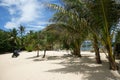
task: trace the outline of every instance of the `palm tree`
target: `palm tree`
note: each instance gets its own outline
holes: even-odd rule
[[[96,35],[93,35],[93,40],[94,38],[93,43],[94,48],[96,59],[97,63],[99,64],[103,63],[102,62],[100,57],[99,46],[98,40]]]
[[[91,5],[86,4],[88,5],[88,9],[89,9],[93,17],[92,17],[95,22],[93,23],[96,23],[99,28],[101,28],[100,32],[99,41],[101,38],[101,40],[103,44],[107,50],[108,54],[108,58],[110,65],[110,69],[115,70],[117,70],[117,66],[113,57],[112,50],[112,46],[111,42],[112,44],[111,40],[112,42],[111,28],[112,28],[114,24],[116,24],[119,18],[117,15],[117,10],[116,6],[115,1],[111,0],[93,0],[95,1],[91,1],[88,3],[92,2]],[[96,33],[95,30],[97,30],[93,27],[94,28],[90,27],[95,35],[98,35],[97,31]]]
[[[91,21],[90,19],[93,19],[91,18],[91,15],[89,16],[90,13],[92,12],[89,12],[88,8],[86,7],[86,5],[82,2],[79,1],[79,0],[76,0],[72,2],[73,4],[72,4],[70,2],[68,4],[70,4],[71,7],[68,7],[74,9],[75,8],[77,12],[77,15],[79,15],[78,18],[83,19],[83,20],[87,20],[85,22],[87,22],[87,25],[86,25],[86,23],[85,23],[84,27],[89,25],[88,24],[90,24],[89,22],[92,22],[93,23],[92,21],[94,20]],[[94,50],[95,50],[95,54],[96,54],[96,61],[97,61],[97,63],[101,63],[100,54],[99,54],[99,47],[98,47],[99,45],[98,44],[97,36],[93,34],[93,39],[94,40],[93,43],[94,43]],[[88,28],[86,28],[87,30],[84,29],[85,31],[83,32],[85,36],[87,36],[85,35],[86,32],[85,31],[89,30],[89,33],[91,33],[90,30]],[[98,33],[99,29],[98,27],[93,27],[96,28],[96,31]],[[67,3],[69,0],[65,0]],[[80,8],[80,7],[82,7]],[[86,1],[86,0],[85,0]],[[76,1],[76,2],[75,1]],[[79,4],[78,4],[79,3]],[[81,4],[81,5],[80,5]],[[72,5],[72,6],[71,5]],[[75,16],[75,15],[74,16]],[[94,24],[95,25],[95,24]]]
[[[12,50],[16,49],[17,48],[18,48],[17,44],[19,44],[18,41],[17,35],[18,33],[16,29],[14,28],[11,30],[10,31],[11,43],[13,47]]]
[[[81,57],[80,51],[80,47],[82,43],[85,39],[86,38],[88,33],[88,29],[87,29],[84,27],[88,25],[87,24],[84,18],[83,17],[85,16],[84,12],[85,12],[82,6],[84,4],[81,4],[81,2],[77,0],[74,1],[70,0],[72,1],[68,0],[63,0],[65,4],[64,8],[54,4],[50,5],[52,7],[60,11],[56,13],[53,18],[52,21],[56,22],[56,24],[60,25],[65,28],[66,28],[67,32],[67,34],[68,32],[70,36],[71,34],[71,39],[72,39],[71,43],[73,50],[73,52],[76,56],[76,54]]]
[[[44,31],[41,33],[42,35],[40,39],[41,39],[40,42],[40,46],[41,44],[43,51],[44,49],[44,54],[42,58],[45,58],[46,54],[46,51],[49,44],[48,45],[47,38],[47,33]]]
[[[100,56],[99,46],[100,40],[100,39],[97,38],[100,37],[101,31],[101,26],[98,26],[102,24],[99,22],[101,22],[99,18],[101,17],[99,15],[101,14],[96,14],[97,12],[96,13],[97,9],[99,12],[99,7],[96,7],[95,3],[93,2],[95,1],[89,0],[83,0],[83,1],[86,6],[87,11],[86,12],[86,17],[84,17],[89,25],[85,28],[88,28],[89,30],[90,36],[92,34],[93,47],[95,52],[96,60],[97,63],[100,64],[102,63]],[[92,13],[95,12],[94,14]],[[96,12],[95,10],[96,8]]]
[[[57,44],[61,43],[60,42],[60,40],[61,28],[60,28],[54,24],[50,24],[52,25],[48,25],[45,29],[41,31],[39,39],[40,41],[40,46],[43,46],[41,47],[44,51],[43,59],[44,57],[45,59],[46,54],[46,50],[53,50],[54,49],[54,45]]]
[[[25,45],[25,49],[28,51],[30,51],[34,50],[34,49],[36,45],[35,46],[37,39],[35,33],[32,31],[30,31],[25,37],[25,42],[24,40]]]
[[[36,33],[37,35],[36,45],[37,49],[37,57],[39,57],[39,52],[40,48],[39,41],[39,32]]]
[[[104,26],[103,25],[104,29],[103,28],[104,32],[104,34],[107,36],[104,37],[105,39],[104,43],[106,47],[108,53],[109,59],[110,69],[115,70],[119,69],[117,68],[117,64],[115,62],[112,52],[112,43],[111,45],[112,41],[111,43],[112,40],[110,32],[109,32],[113,24],[116,22],[117,18],[115,16],[115,12],[112,12],[116,10],[113,9],[114,5],[113,7],[113,2],[110,0],[105,1],[101,0],[100,2],[103,16]]]
[[[21,38],[21,48],[25,48],[23,46],[23,35],[25,31],[25,27],[21,25],[20,24],[19,30]]]

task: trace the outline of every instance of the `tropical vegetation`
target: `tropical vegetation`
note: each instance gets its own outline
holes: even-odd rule
[[[107,53],[107,57],[109,62],[110,68],[110,69],[115,70],[119,69],[118,68],[117,64],[115,61],[115,60],[112,48],[114,45],[115,44],[120,42],[120,36],[119,38],[120,32],[120,30],[116,29],[120,27],[116,26],[119,24],[120,16],[120,4],[117,4],[115,0],[61,0],[62,4],[61,5],[55,4],[48,4],[48,7],[53,10],[56,10],[55,15],[54,13],[53,17],[49,20],[53,23],[49,25],[44,29],[39,31],[30,31],[27,33],[25,33],[25,27],[21,25],[20,26],[18,29],[18,30],[14,28],[12,30],[6,31],[0,30],[0,52],[11,51],[15,50],[13,49],[18,49],[30,51],[37,50],[37,57],[39,57],[39,50],[44,50],[44,53],[43,58],[45,57],[47,49],[48,50],[54,50],[63,49],[70,50],[73,56],[82,57],[81,52],[81,47],[83,42],[87,40],[91,40],[93,44],[94,52],[95,50],[96,62],[99,64],[103,63],[102,62],[100,56],[101,55],[100,52],[101,46],[106,49]],[[115,43],[113,45],[113,39],[115,39]],[[117,36],[114,38],[115,34]]]

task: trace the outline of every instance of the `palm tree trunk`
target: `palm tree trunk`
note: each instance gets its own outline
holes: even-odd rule
[[[114,57],[112,53],[112,47],[109,46],[111,45],[106,45],[106,47],[108,54],[108,58],[111,71],[112,70],[118,70],[118,67],[116,62],[115,61]]]
[[[37,52],[37,57],[39,57],[39,49]]]
[[[80,51],[80,45],[79,44],[75,45],[75,48],[73,50],[73,55],[80,57],[82,57]]]
[[[44,54],[42,58],[45,58],[46,54],[46,49],[44,49]]]
[[[97,38],[94,34],[93,38],[94,40],[94,44],[93,42],[94,46],[94,49],[96,58],[96,62],[99,64],[103,63],[102,62],[100,56],[100,54],[98,44]]]

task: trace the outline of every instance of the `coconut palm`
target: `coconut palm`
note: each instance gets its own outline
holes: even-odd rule
[[[40,39],[39,41],[39,33],[41,32],[36,32],[36,34],[37,38],[35,39],[37,39],[36,42],[37,55],[38,58],[39,56],[40,44],[39,43]]]
[[[107,50],[108,54],[108,58],[110,65],[110,69],[115,70],[117,69],[117,66],[113,57],[112,50],[112,43],[111,45],[112,41],[111,43],[112,39],[111,30],[114,24],[115,25],[118,21],[119,17],[117,15],[117,9],[115,1],[111,0],[95,0],[93,1],[88,1],[89,3],[87,4],[88,8],[90,11],[92,15],[91,14],[93,21],[94,19],[94,24],[97,24],[97,28],[98,26],[101,30],[100,31],[100,36],[99,36],[103,44]],[[98,35],[98,33],[97,33],[95,28],[90,27],[95,35]],[[88,5],[89,4],[91,5]]]
[[[110,31],[113,24],[114,25],[117,21],[119,18],[116,17],[116,11],[115,13],[116,9],[115,8],[114,10],[115,6],[114,4],[116,3],[111,0],[107,0],[105,1],[101,0],[100,2],[101,6],[101,10],[103,11],[101,11],[103,15],[102,20],[103,18],[103,25],[104,23],[103,28],[104,26],[103,31],[105,40],[104,41],[105,46],[107,50],[108,54],[109,57],[108,57],[110,65],[110,69],[115,70],[117,70],[117,66],[114,59],[112,52],[112,43],[111,45],[112,41],[111,43],[112,39]]]
[[[10,29],[10,39],[11,37],[10,41],[12,45],[13,48],[11,49],[13,50],[19,47],[18,44],[19,46],[18,36],[17,38],[18,33],[16,29],[14,27],[11,31]]]
[[[82,56],[80,54],[80,47],[81,45],[88,33],[87,29],[84,27],[88,25],[87,24],[84,18],[83,17],[85,16],[84,11],[85,13],[84,9],[85,8],[81,6],[84,4],[81,4],[81,2],[77,0],[74,1],[70,0],[72,1],[68,0],[63,0],[65,4],[63,5],[65,5],[63,9],[63,7],[59,7],[59,6],[54,4],[50,5],[52,7],[58,10],[58,11],[54,16],[52,20],[52,21],[56,22],[56,24],[60,25],[65,28],[66,28],[67,32],[68,33],[69,33],[68,37],[69,39],[71,38],[70,44],[72,45],[73,52],[76,56],[77,53],[78,56]],[[77,2],[77,6],[76,4]]]
[[[25,37],[25,39],[24,44],[25,42],[24,46],[25,44],[25,49],[28,51],[33,51],[34,50],[37,39],[35,33],[32,31],[30,31]]]
[[[19,29],[21,40],[21,48],[25,48],[23,46],[23,36],[25,31],[25,27],[21,25],[20,25]]]
[[[81,19],[81,16],[83,20],[86,20],[88,24],[91,24],[89,22],[92,22],[93,23],[92,21],[93,21],[90,14],[91,14],[91,12],[89,12],[88,8],[87,8],[85,3],[83,3],[84,1],[83,2],[80,2],[79,0],[76,0],[74,1],[73,4],[70,4],[70,5],[73,5],[70,8],[75,8],[79,16],[77,17]],[[95,54],[96,55],[96,61],[97,61],[97,63],[101,63],[100,54],[99,54],[99,47],[98,47],[99,45],[98,45],[98,40],[97,40],[97,37],[98,35],[95,35],[93,34],[93,43],[94,43],[93,46],[94,46]],[[100,28],[97,27],[94,27],[96,31],[98,33]],[[70,0],[65,0],[66,2]],[[89,33],[91,33],[89,29]],[[81,10],[80,7],[82,7]],[[85,33],[85,32],[82,32]],[[69,3],[71,3],[69,2]],[[76,2],[75,1],[76,1]],[[79,4],[78,4],[79,3]],[[81,4],[81,5],[80,4]],[[74,6],[73,6],[74,5]],[[79,6],[78,5],[79,5]],[[77,7],[76,7],[77,6]],[[91,20],[90,20],[91,19]],[[92,20],[92,21],[91,21]],[[95,25],[95,24],[94,24]],[[88,26],[88,25],[87,25]],[[91,26],[91,25],[90,25]]]

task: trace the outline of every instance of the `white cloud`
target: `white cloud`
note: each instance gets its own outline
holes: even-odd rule
[[[37,25],[39,26],[35,25],[37,26],[31,25],[31,27],[27,27],[27,29],[25,29],[25,32],[28,33],[30,33],[28,32],[32,30],[33,31],[37,31],[41,30],[45,28],[45,26],[41,26]]]
[[[13,22],[7,22],[5,26],[7,29],[12,29],[16,27],[17,26],[19,26]]]
[[[53,24],[53,22],[38,22],[38,24],[43,24],[41,25],[49,24]]]
[[[11,14],[11,19],[8,23],[7,21],[4,27],[8,29],[13,29],[11,28],[17,27],[15,28],[19,27],[20,24],[29,24],[34,23],[34,26],[36,26],[40,25],[41,20],[40,19],[44,18],[44,13],[43,15],[44,7],[42,3],[41,4],[39,0],[2,0],[0,4],[0,6],[2,6],[8,9],[10,16]],[[40,20],[39,22],[37,21]]]
[[[44,26],[31,26],[33,27],[29,27],[28,26],[27,31],[32,30],[33,30],[37,31],[42,29],[46,27]]]
[[[39,6],[39,3],[36,0],[29,0],[29,2],[25,2],[25,4],[22,5],[22,6],[20,6],[20,10],[21,10],[21,16],[19,20],[21,23],[24,23],[24,22],[30,22],[35,20],[40,17],[39,17],[41,14],[40,14],[39,9],[41,12],[42,8],[41,8],[42,6]],[[27,4],[26,4],[27,3]]]

